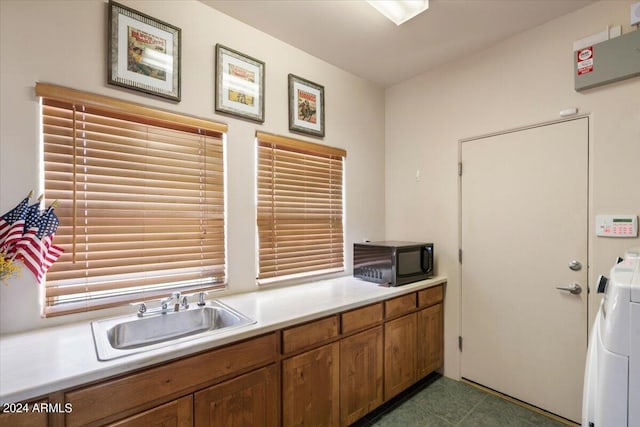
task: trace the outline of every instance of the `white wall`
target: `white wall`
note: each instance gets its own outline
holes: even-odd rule
[[[458,257],[458,140],[559,118],[558,111],[568,107],[577,107],[579,111],[590,115],[590,230],[594,230],[593,217],[600,213],[640,213],[640,77],[580,93],[574,91],[572,48],[573,41],[603,30],[609,25],[622,25],[625,33],[629,30],[629,0],[600,2],[508,39],[486,50],[445,65],[386,90],[386,227],[387,239],[421,239],[435,242],[438,272],[448,276],[445,310],[445,375],[459,377],[459,355],[456,341],[460,330],[460,291]],[[597,276],[608,272],[616,256],[621,255],[628,246],[640,245],[639,239],[603,239],[590,235],[589,240],[590,279],[592,287]],[[591,294],[590,311],[593,317],[600,298]],[[415,182],[416,169],[422,170],[422,182]]]
[[[36,81],[52,83],[221,122],[228,123],[228,275],[230,293],[255,290],[254,136],[256,130],[288,135],[287,74],[292,73],[325,86],[326,135],[324,139],[306,139],[346,149],[346,274],[352,274],[351,244],[364,238],[384,238],[384,196],[380,190],[384,185],[384,92],[382,88],[356,77],[222,14],[196,1],[144,1],[120,0],[123,4],[182,28],[182,101],[177,104],[106,84],[107,4],[104,0],[80,1],[0,0],[0,210],[3,214],[21,200],[32,188],[38,195],[42,190],[39,181],[38,103],[33,88]],[[265,123],[259,124],[216,114],[214,108],[214,47],[217,42],[266,62]],[[20,278],[0,287],[0,334],[44,327],[88,317],[80,315],[49,319],[40,319],[38,288],[26,269]],[[115,311],[101,311],[98,316],[112,315]],[[378,197],[362,197],[372,193]]]

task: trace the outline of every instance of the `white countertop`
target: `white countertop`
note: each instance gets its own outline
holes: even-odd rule
[[[349,276],[339,278],[222,297],[217,299],[256,320],[256,324],[160,348],[107,361],[98,361],[89,321],[0,337],[0,403],[22,402],[57,391],[75,387],[81,384],[102,379],[262,334],[296,324],[447,282],[445,277],[438,277],[397,287],[384,287]]]

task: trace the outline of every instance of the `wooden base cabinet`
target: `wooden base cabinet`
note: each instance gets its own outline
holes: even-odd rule
[[[276,427],[279,423],[279,392],[278,371],[277,366],[274,365],[255,371],[195,393],[195,427],[211,426],[242,427],[250,426],[257,427]]]
[[[287,359],[282,360],[282,376],[283,380],[282,389],[283,427],[298,426],[339,426],[339,367],[340,349],[339,342],[335,342]]]
[[[443,365],[443,315],[442,304],[440,303],[408,315],[389,321],[385,323],[385,351],[384,355],[385,371],[385,400],[389,399]]]
[[[326,427],[348,426],[443,365],[443,315],[444,285],[437,285],[283,329],[105,380],[50,394],[38,403],[53,402],[72,406],[72,412],[55,414],[37,413],[0,413],[0,425],[23,426],[102,426],[135,427],[139,426],[186,427],[196,426],[253,427],[301,426]]]
[[[277,346],[276,334],[272,333],[163,364],[109,380],[66,392],[64,402],[72,405],[73,410],[65,415],[65,425],[69,427],[103,425],[129,416],[133,416],[152,407],[192,393],[213,383],[276,362]]]
[[[443,351],[443,304],[437,304],[417,312],[417,379],[420,379],[439,368],[443,365],[444,356]]]
[[[376,408],[383,402],[383,345],[382,326],[374,328],[343,339],[340,343],[340,392],[341,426],[348,426]]]
[[[417,317],[416,312],[408,315],[386,322],[384,326],[385,335],[384,350],[384,376],[385,380],[384,389],[384,399],[388,400],[413,384],[416,380],[416,349],[417,327]]]

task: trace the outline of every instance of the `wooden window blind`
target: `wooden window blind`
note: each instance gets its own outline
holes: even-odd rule
[[[227,126],[159,111],[107,98],[48,85],[37,84],[35,93],[42,98],[42,125],[44,149],[45,193],[47,201],[58,199],[57,214],[61,222],[53,241],[64,249],[64,253],[48,272],[45,285],[45,315],[54,315],[119,305],[129,302],[160,297],[175,291],[191,292],[225,286],[225,214],[223,136]]]
[[[344,270],[343,205],[343,166],[347,151],[318,144],[257,132],[257,213],[259,265],[258,282],[262,284],[285,279]]]

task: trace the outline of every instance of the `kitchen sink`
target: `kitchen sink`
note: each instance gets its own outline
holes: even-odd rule
[[[135,315],[95,321],[91,325],[97,353],[99,360],[108,360],[123,356],[150,350],[221,332],[255,323],[254,320],[218,301],[210,301],[204,306],[197,306],[176,312],[170,312],[163,314],[150,314],[139,317]]]

